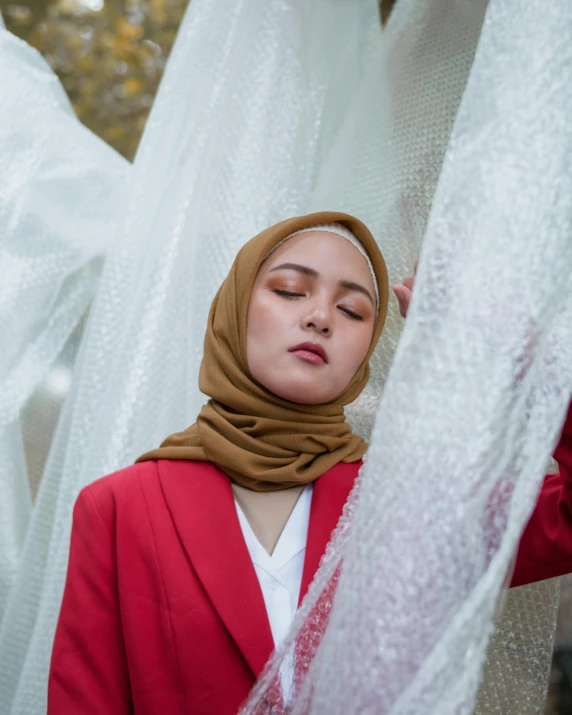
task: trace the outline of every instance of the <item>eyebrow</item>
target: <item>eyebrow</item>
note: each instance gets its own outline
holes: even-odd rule
[[[318,271],[303,265],[294,263],[286,262],[272,268],[269,272],[273,272],[279,270],[287,269],[296,271],[301,274],[313,277],[318,277],[319,275]],[[343,280],[338,283],[341,287],[361,293],[367,297],[368,297],[372,304],[375,304],[371,294],[364,286],[352,281]]]

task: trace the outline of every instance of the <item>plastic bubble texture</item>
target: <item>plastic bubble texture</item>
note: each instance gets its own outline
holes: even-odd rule
[[[512,556],[531,510],[571,394],[572,294],[569,278],[572,256],[570,239],[572,134],[567,126],[570,96],[565,90],[571,62],[572,10],[566,2],[553,4],[548,14],[534,1],[525,8],[511,0],[492,0],[486,13],[475,56],[447,148],[424,238],[418,278],[409,316],[377,410],[367,462],[289,637],[260,680],[242,714],[290,712],[330,715],[350,713],[435,714],[541,712],[557,598],[554,584],[540,584],[511,593],[490,647],[485,680],[478,694],[500,594],[510,572]],[[397,13],[424,14],[437,21],[434,4],[400,3]],[[281,689],[286,672],[280,667],[284,657],[295,663],[293,681],[285,690],[295,696],[284,704]]]
[[[18,715],[44,714],[49,657],[66,571],[72,507],[78,491],[88,482],[131,463],[135,457],[194,420],[203,399],[196,385],[208,307],[238,248],[256,232],[287,216],[325,208],[351,211],[368,223],[386,256],[392,283],[410,272],[422,246],[417,292],[393,362],[402,324],[393,303],[383,341],[373,359],[373,380],[348,415],[358,431],[371,437],[371,449],[359,486],[363,499],[354,494],[284,650],[296,667],[289,711],[303,713],[470,713],[474,708],[489,635],[512,553],[532,505],[572,388],[570,335],[571,201],[569,103],[565,89],[572,45],[572,9],[562,0],[545,7],[535,0],[524,7],[512,0],[479,0],[400,0],[382,34],[375,0],[192,0],[181,28],[133,167],[127,167],[73,120],[49,71],[26,98],[62,120],[69,116],[69,132],[55,156],[48,152],[49,130],[34,152],[57,180],[81,175],[94,164],[101,172],[100,191],[80,191],[72,205],[86,218],[86,232],[67,231],[69,211],[53,212],[49,193],[63,184],[44,180],[36,193],[9,194],[4,205],[13,213],[8,232],[31,278],[46,285],[46,301],[30,306],[30,329],[11,363],[18,370],[28,346],[40,335],[47,347],[35,372],[13,385],[15,396],[33,397],[96,292],[24,542],[17,555],[0,628],[0,712]],[[542,706],[554,616],[550,600],[523,596],[517,620],[523,639],[541,638],[545,646],[520,669],[484,683],[484,699],[509,714],[511,693],[526,680],[530,714]],[[280,653],[255,691],[246,712],[281,711]],[[45,249],[26,219],[31,212],[61,253],[52,279],[49,261],[34,260]],[[15,109],[27,51],[14,45],[1,57],[0,73],[9,58]],[[24,403],[15,401],[8,425],[18,429]],[[86,166],[72,164],[67,146],[84,152]],[[8,439],[14,463],[22,464],[21,445]],[[23,144],[36,125],[14,125]],[[27,187],[41,169],[34,169],[21,186]],[[494,514],[487,508],[491,495],[497,499]],[[0,125],[7,119],[0,103]]]

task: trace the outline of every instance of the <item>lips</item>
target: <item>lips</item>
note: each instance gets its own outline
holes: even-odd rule
[[[314,364],[321,364],[328,363],[328,357],[324,348],[320,345],[316,343],[304,342],[289,349],[290,352],[305,360]]]

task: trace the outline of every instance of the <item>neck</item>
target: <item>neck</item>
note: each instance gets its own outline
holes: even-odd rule
[[[290,516],[305,486],[302,485],[283,490],[270,492],[257,492],[232,483],[232,488],[235,498],[257,538],[266,551],[271,555]]]

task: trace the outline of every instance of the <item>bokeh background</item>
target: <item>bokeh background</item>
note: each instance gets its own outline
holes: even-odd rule
[[[0,7],[7,29],[37,49],[55,71],[67,92],[77,116],[89,128],[129,160],[133,160],[152,104],[188,0],[28,0],[12,3],[0,0]],[[30,416],[42,414],[42,418],[28,419],[32,432],[24,436],[29,470],[32,476],[41,474],[62,401],[68,388],[74,356],[82,329],[80,325],[58,365],[47,384],[34,395],[33,403],[27,406]],[[563,582],[559,621],[545,715],[572,715],[572,577],[567,577]],[[382,23],[387,19],[396,0],[380,0]],[[518,713],[502,713],[497,715],[522,715]],[[32,482],[33,492],[38,485]]]
[[[187,0],[28,0],[25,4],[0,3],[7,28],[40,51],[61,80],[80,120],[128,159],[133,159],[168,56],[187,5]]]

